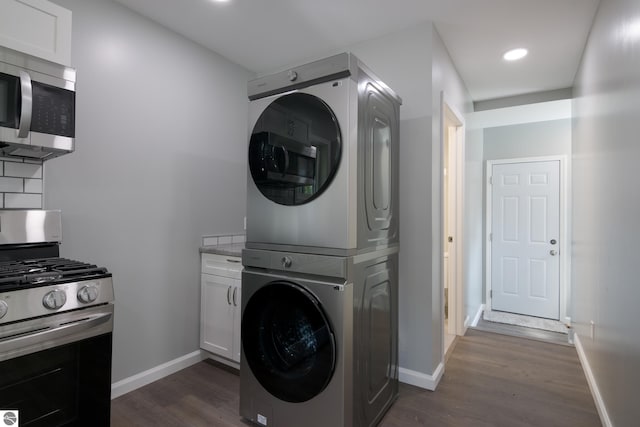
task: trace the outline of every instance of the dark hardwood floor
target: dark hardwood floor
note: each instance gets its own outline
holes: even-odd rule
[[[469,330],[466,336],[459,338],[448,359],[444,376],[435,393],[404,384],[400,384],[400,396],[379,425],[385,427],[440,426],[571,427],[602,426],[574,348],[515,337],[474,330]],[[239,378],[237,373],[209,361],[204,361],[112,401],[112,427],[149,426],[159,427],[166,426],[249,426],[238,414],[239,392]]]

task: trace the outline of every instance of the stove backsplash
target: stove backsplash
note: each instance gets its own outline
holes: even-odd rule
[[[42,209],[43,179],[43,166],[42,161],[38,160],[24,159],[19,159],[0,157],[0,208],[15,209]]]

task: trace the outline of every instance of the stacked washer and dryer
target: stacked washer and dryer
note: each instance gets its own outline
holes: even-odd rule
[[[279,427],[343,427],[376,425],[397,396],[398,388],[398,179],[399,97],[366,68],[355,56],[344,53],[249,82],[250,126],[246,245],[243,251],[240,410],[241,416],[260,425]]]

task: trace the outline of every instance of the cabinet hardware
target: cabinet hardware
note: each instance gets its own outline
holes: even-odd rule
[[[233,294],[233,298],[232,296],[233,301],[233,305],[236,306],[237,306],[237,292],[238,288],[236,287],[234,287]]]
[[[227,292],[227,299],[228,305],[231,305],[231,298],[230,296],[231,286],[229,286]]]

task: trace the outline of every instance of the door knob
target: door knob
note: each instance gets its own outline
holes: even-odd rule
[[[553,257],[554,256],[557,254],[557,251],[555,250],[551,250],[550,253]]]

